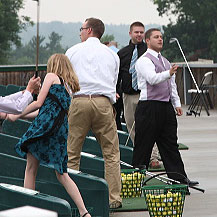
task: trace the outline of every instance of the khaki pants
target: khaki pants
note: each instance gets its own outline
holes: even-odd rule
[[[109,202],[111,203],[115,201],[122,201],[120,196],[121,188],[120,161],[120,154],[118,138],[114,112],[113,111],[113,107],[108,98],[104,97],[91,98],[80,97],[72,99],[69,111],[69,115],[68,119],[69,125],[69,132],[67,145],[68,157],[68,167],[79,171],[80,161],[80,155],[85,137],[90,129],[92,130],[101,146],[105,163],[105,178],[108,184],[109,190]]]
[[[128,132],[130,133],[130,137],[134,145],[135,133],[135,124],[134,124],[135,118],[135,112],[139,99],[140,94],[132,95],[127,94],[123,93],[123,97],[124,111],[124,115]],[[158,149],[156,143],[153,148],[151,157],[151,161],[154,160],[159,160],[160,158],[159,150]],[[133,128],[132,127],[133,125]]]
[[[135,133],[135,127],[134,120],[135,122],[135,117],[134,117],[137,104],[138,104],[140,94],[132,95],[131,95],[123,93],[123,97],[124,111],[124,115],[128,132],[130,133],[130,137],[133,143],[134,143]],[[134,123],[134,127],[132,129],[132,127]]]

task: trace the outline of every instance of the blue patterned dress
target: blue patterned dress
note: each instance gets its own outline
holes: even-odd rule
[[[40,110],[38,116],[34,120],[27,131],[16,145],[15,149],[18,154],[26,159],[27,152],[29,152],[36,158],[40,161],[40,164],[45,165],[54,169],[61,174],[67,171],[67,163],[68,159],[67,152],[67,146],[68,124],[67,112],[69,108],[71,99],[63,84],[62,79],[60,79],[62,84],[53,84],[50,88],[47,96]]]

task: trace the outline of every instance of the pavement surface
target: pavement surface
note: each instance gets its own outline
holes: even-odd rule
[[[185,165],[185,169],[188,175],[189,179],[199,181],[200,183],[199,187],[205,189],[205,193],[192,189],[190,189],[191,195],[186,197],[184,209],[183,217],[217,217],[217,110],[210,110],[210,116],[207,116],[205,111],[202,112],[200,117],[188,116],[185,115],[186,107],[183,107],[184,115],[178,118],[178,142],[182,143],[188,146],[190,150],[182,150],[181,153],[183,161]],[[127,212],[111,213],[109,217],[149,217],[148,211],[142,212]]]

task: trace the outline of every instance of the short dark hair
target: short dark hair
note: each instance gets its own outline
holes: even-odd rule
[[[105,26],[103,22],[99,19],[95,18],[89,18],[84,21],[87,22],[88,27],[92,28],[93,33],[96,37],[100,39],[102,36],[105,30]]]
[[[160,29],[156,28],[152,28],[148,30],[145,32],[145,40],[148,39],[150,39],[150,37],[153,31],[157,31],[161,32]]]
[[[130,33],[132,31],[133,27],[138,26],[136,27],[141,27],[145,28],[144,24],[138,21],[135,22],[130,25]]]

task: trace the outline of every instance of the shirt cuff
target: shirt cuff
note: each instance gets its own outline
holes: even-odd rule
[[[27,98],[28,100],[28,104],[32,102],[33,101],[33,97],[31,93],[27,90],[25,90],[23,94],[23,96]]]
[[[167,76],[167,78],[171,78],[172,76],[170,74],[170,70],[166,70],[168,71],[165,71],[165,76]]]
[[[172,103],[174,108],[181,107],[181,103],[180,100],[177,100]]]

